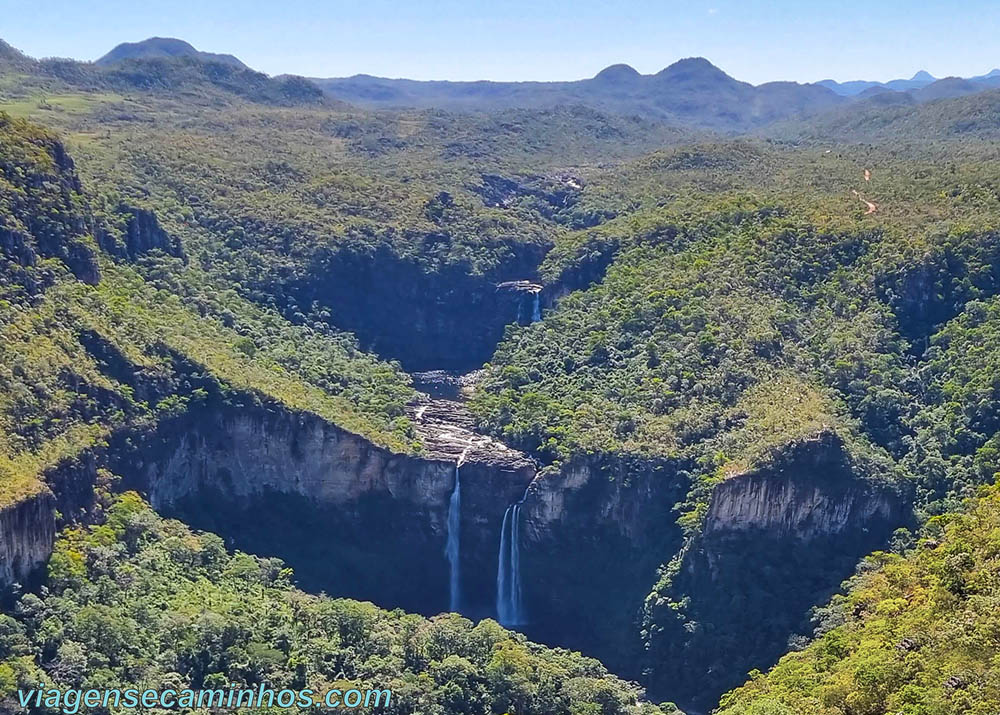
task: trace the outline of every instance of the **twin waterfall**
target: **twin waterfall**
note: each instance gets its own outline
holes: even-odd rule
[[[502,523],[496,584],[496,608],[498,622],[507,627],[522,625],[526,622],[521,575],[519,523],[520,509],[527,495],[527,488],[521,500],[507,507]],[[459,613],[462,607],[460,569],[461,486],[460,468],[471,445],[461,455],[455,466],[455,481],[449,502],[447,521],[447,534],[445,554],[449,564],[449,584],[450,588],[449,611]]]
[[[527,488],[520,501],[508,506],[504,515],[501,531],[496,582],[496,610],[498,622],[507,627],[526,624],[521,575],[519,521],[521,507],[527,495]],[[456,462],[454,485],[450,498],[447,516],[447,535],[445,553],[449,566],[449,611],[461,612],[462,605],[460,559],[461,506],[461,487],[460,468],[473,445],[469,443]],[[531,289],[533,294],[531,323],[541,321],[540,285]],[[521,322],[521,301],[518,305],[517,323]]]
[[[521,504],[525,501],[522,496],[522,500],[509,506],[505,513],[502,525],[498,561],[496,606],[498,621],[505,626],[517,626],[525,623],[520,563],[519,516]]]

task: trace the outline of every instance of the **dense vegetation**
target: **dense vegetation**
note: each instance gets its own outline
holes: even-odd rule
[[[664,172],[655,177],[627,165],[617,171],[631,186],[582,199],[612,207],[629,190],[646,205],[597,227],[563,235],[541,269],[557,285],[591,287],[566,295],[541,323],[512,330],[497,350],[474,402],[483,427],[559,466],[583,454],[676,459],[693,487],[677,511],[689,542],[651,584],[643,615],[643,637],[651,657],[651,684],[710,706],[704,689],[737,683],[727,669],[743,656],[720,656],[743,641],[764,642],[775,622],[788,620],[786,637],[809,635],[806,614],[783,613],[724,633],[716,623],[700,623],[713,594],[678,586],[685,553],[700,549],[698,538],[714,487],[725,479],[782,463],[794,445],[834,432],[846,447],[853,474],[869,481],[888,481],[913,494],[920,517],[952,511],[997,471],[997,363],[1000,353],[993,331],[1000,279],[995,194],[989,192],[990,165],[964,166],[962,190],[929,195],[924,182],[955,186],[954,171],[894,163],[900,169],[866,188],[889,210],[871,217],[848,191],[824,196],[824,179],[812,182],[808,193],[780,183],[801,180],[823,166],[838,172],[844,158],[740,145],[676,151],[640,162]],[[815,546],[815,560],[801,563],[802,599],[817,597],[811,575],[820,561],[831,571],[836,557]],[[772,172],[783,176],[766,178],[752,194],[741,184]],[[740,581],[740,598],[767,595]],[[708,197],[703,186],[718,175],[723,183]],[[658,668],[682,670],[681,676],[657,675]],[[799,563],[783,553],[782,564]],[[860,184],[845,175],[845,186]]]
[[[332,688],[391,689],[390,705],[357,712],[485,715],[508,712],[530,715],[652,715],[675,710],[638,703],[641,690],[610,675],[599,663],[575,653],[538,646],[488,620],[475,624],[453,613],[432,619],[377,609],[373,604],[308,595],[291,586],[293,574],[280,560],[226,552],[222,539],[213,534],[193,532],[181,523],[160,518],[134,493],[125,493],[109,505],[104,524],[66,531],[58,541],[49,566],[48,586],[41,594],[24,594],[10,615],[0,615],[0,709],[17,712],[17,687],[99,688],[183,688],[254,687],[262,683],[274,688],[311,689],[322,695]],[[322,707],[281,712],[328,712]],[[33,713],[59,712],[41,708]]]
[[[995,159],[957,147],[951,164],[941,165],[925,155],[905,160],[875,147],[842,147],[837,154],[746,143],[688,146],[617,166],[587,187],[574,210],[612,217],[600,226],[562,233],[539,271],[557,289],[586,288],[564,297],[542,323],[512,331],[496,353],[477,399],[483,426],[555,461],[581,449],[675,454],[691,446],[698,455],[740,463],[740,451],[754,452],[764,433],[740,428],[746,419],[767,422],[768,413],[784,413],[770,422],[791,438],[813,419],[840,430],[855,431],[899,461],[934,432],[928,409],[956,411],[958,401],[937,387],[983,383],[991,369],[982,359],[971,371],[957,371],[971,356],[956,343],[974,323],[967,316],[948,324],[968,307],[977,315],[1000,290],[1000,247],[995,228],[1000,202],[994,187]],[[996,432],[988,418],[963,449],[973,453]],[[858,186],[880,203],[878,213],[869,216],[850,190]],[[787,381],[790,395],[810,394],[794,401],[809,408],[791,411],[775,397]],[[870,184],[860,177],[865,166],[877,167]],[[976,405],[994,415],[990,402]]]
[[[797,715],[804,712],[819,715],[881,715],[898,712],[908,715],[983,714],[995,712],[1000,705],[1000,677],[998,673],[997,604],[1000,593],[997,552],[1000,545],[1000,492],[993,486],[984,488],[964,512],[935,517],[926,523],[924,535],[908,554],[875,553],[862,564],[847,593],[820,612],[819,637],[805,649],[785,656],[769,674],[752,673],[749,683],[723,697],[718,715]]]
[[[353,338],[320,325],[292,325],[271,310],[243,301],[230,290],[220,291],[185,272],[184,261],[162,245],[134,258],[145,262],[147,282],[130,265],[99,254],[98,243],[129,258],[126,246],[134,217],[115,204],[90,206],[63,147],[50,133],[0,114],[0,193],[3,204],[3,298],[0,302],[0,394],[0,502],[5,503],[38,489],[37,475],[65,458],[73,458],[124,426],[154,425],[160,417],[183,411],[192,400],[207,399],[205,385],[213,385],[217,400],[229,392],[280,402],[293,409],[310,411],[403,452],[418,449],[402,408],[412,395],[408,378],[396,368],[359,351]]]
[[[876,98],[802,122],[770,125],[762,137],[732,140],[578,105],[461,115],[437,109],[365,112],[322,98],[314,86],[195,58],[128,60],[101,67],[65,61],[33,61],[0,44],[0,143],[0,508],[39,491],[43,472],[127,430],[140,433],[201,406],[263,404],[312,413],[401,453],[422,448],[404,409],[415,396],[404,368],[487,366],[473,402],[480,428],[537,457],[549,475],[583,457],[626,465],[663,464],[688,494],[673,510],[686,542],[677,553],[654,554],[664,568],[637,587],[648,595],[643,612],[623,616],[643,641],[651,683],[664,657],[688,663],[685,637],[701,632],[692,599],[675,581],[685,552],[696,549],[714,487],[727,479],[777,464],[802,443],[832,439],[857,481],[894,485],[927,524],[921,548],[906,555],[876,555],[822,617],[820,639],[722,702],[729,713],[976,713],[994,710],[991,553],[997,498],[992,491],[965,505],[1000,468],[1000,166],[993,92],[911,108]],[[443,616],[433,621],[298,593],[280,563],[224,553],[217,538],[164,522],[130,495],[112,506],[107,525],[72,529],[61,539],[44,592],[22,595],[16,617],[0,621],[0,690],[42,672],[59,683],[276,682],[390,681],[404,696],[401,712],[656,712],[592,661],[536,647],[490,623]],[[496,283],[517,278],[544,283],[545,320],[506,328],[516,314],[499,314]],[[65,138],[79,169],[54,134],[12,116],[55,127]],[[724,671],[702,694],[743,674]],[[728,638],[753,641],[754,626]],[[808,632],[786,633],[800,646]]]

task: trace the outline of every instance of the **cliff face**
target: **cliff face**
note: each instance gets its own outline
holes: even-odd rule
[[[467,266],[458,265],[432,270],[413,259],[401,257],[388,248],[377,248],[372,255],[355,253],[346,249],[318,257],[308,272],[309,278],[300,282],[272,287],[277,294],[293,296],[299,305],[317,304],[327,307],[336,318],[336,327],[355,333],[364,348],[389,358],[398,359],[408,371],[441,369],[468,370],[479,367],[490,359],[507,325],[516,322],[520,313],[525,323],[523,295],[515,291],[497,289],[497,284],[534,275],[547,247],[541,245],[521,244],[511,239],[506,249],[512,257],[486,275],[470,275]],[[424,243],[431,251],[435,242],[448,242],[450,238],[443,234],[424,237]]]
[[[671,462],[593,456],[574,459],[558,471],[542,473],[530,486],[521,513],[523,576],[528,623],[524,630],[534,639],[585,651],[626,677],[640,678],[638,665],[641,648],[639,621],[642,602],[656,578],[657,568],[680,547],[681,537],[672,508],[682,499],[689,485]]]
[[[50,554],[55,534],[54,501],[50,492],[44,491],[32,497],[0,509],[0,588],[29,579],[45,562]]]
[[[652,594],[647,610],[651,663],[655,673],[650,689],[696,711],[710,707],[721,693],[740,683],[751,668],[769,668],[787,649],[790,636],[811,634],[810,609],[827,601],[864,555],[885,546],[893,530],[911,521],[905,495],[857,477],[843,443],[835,435],[828,434],[791,446],[773,465],[730,478],[714,489],[701,533],[689,543],[679,557],[679,568],[666,590]]]
[[[375,601],[381,605],[433,614],[448,609],[448,572],[445,554],[448,503],[454,485],[456,462],[448,452],[419,458],[391,453],[316,417],[260,408],[209,411],[162,427],[156,438],[134,454],[122,455],[111,469],[127,477],[125,484],[147,492],[155,508],[178,516],[194,526],[223,534],[239,549],[285,558],[305,587]],[[487,450],[470,450],[462,467],[461,549],[464,599],[473,611],[488,609],[492,603],[500,525],[506,505],[520,497],[534,473],[534,464],[514,454],[496,461]]]
[[[119,236],[103,226],[99,226],[96,237],[102,249],[114,256],[133,260],[139,256],[154,250],[159,250],[166,254],[186,259],[180,240],[169,235],[160,225],[156,214],[149,210],[135,207],[120,203],[117,209],[118,217],[121,223]]]
[[[849,533],[860,527],[863,531],[872,523],[895,521],[899,518],[899,500],[889,493],[857,485],[805,483],[798,481],[797,475],[784,472],[779,474],[765,473],[747,474],[727,481],[718,486],[713,493],[703,532],[705,543],[712,544],[753,536],[753,532],[764,532],[771,538],[792,539],[803,542]],[[823,464],[817,463],[815,467],[820,470]]]
[[[86,519],[102,464],[123,477],[122,487],[144,491],[157,509],[224,536],[237,549],[284,558],[304,587],[429,614],[448,610],[450,569],[445,555],[449,502],[461,460],[460,560],[462,611],[473,618],[494,617],[500,531],[507,506],[523,499],[520,515],[521,578],[527,622],[522,628],[532,639],[585,651],[624,676],[644,680],[654,698],[669,698],[694,711],[705,709],[753,668],[768,668],[787,648],[789,636],[809,633],[808,611],[826,601],[863,555],[885,545],[893,529],[908,522],[905,496],[858,478],[844,445],[832,435],[794,445],[772,465],[728,479],[713,490],[701,533],[685,545],[673,511],[691,487],[679,463],[587,454],[539,474],[525,456],[473,432],[461,405],[440,399],[414,406],[411,416],[428,451],[418,457],[391,453],[314,416],[289,412],[273,406],[207,407],[164,423],[151,435],[118,435],[105,452],[86,455],[45,476],[51,491],[0,513],[0,584],[24,579],[47,558],[54,534],[56,508],[69,520]],[[664,588],[655,587],[663,565],[673,560],[678,568]]]

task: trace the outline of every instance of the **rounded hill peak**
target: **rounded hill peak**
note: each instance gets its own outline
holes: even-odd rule
[[[694,57],[678,60],[655,75],[658,78],[684,79],[695,78],[728,77],[725,73],[706,59],[702,57]]]
[[[619,63],[607,67],[599,72],[593,79],[598,80],[612,82],[617,82],[630,81],[641,77],[640,73],[628,64]]]

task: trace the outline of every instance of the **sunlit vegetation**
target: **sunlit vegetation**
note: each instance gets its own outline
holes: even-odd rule
[[[874,555],[822,616],[816,642],[724,699],[726,715],[993,713],[997,707],[994,552],[998,496],[982,488],[1000,469],[1000,174],[993,92],[904,110],[876,104],[767,130],[767,138],[722,139],[577,107],[467,115],[436,111],[366,112],[335,103],[300,81],[186,61],[145,61],[107,70],[61,61],[32,62],[0,48],[0,110],[56,128],[69,143],[76,169],[53,132],[0,113],[0,507],[38,492],[40,473],[125,429],[142,430],[212,400],[259,401],[310,412],[396,451],[420,451],[403,407],[415,396],[406,373],[344,329],[345,316],[373,299],[351,287],[361,273],[401,282],[428,279],[427,313],[445,311],[454,279],[473,277],[489,290],[500,276],[539,280],[550,304],[541,322],[508,328],[472,401],[480,427],[554,468],[580,455],[672,461],[692,488],[675,512],[686,537],[696,539],[714,485],[779,460],[791,445],[834,434],[856,478],[906,486],[925,532],[915,551]],[[282,563],[225,553],[217,539],[162,520],[130,495],[111,508],[108,524],[64,533],[50,568],[49,593],[22,596],[16,618],[0,619],[0,693],[40,676],[61,684],[259,682],[263,677],[288,685],[391,682],[412,712],[655,713],[593,661],[529,644],[494,625],[447,617],[432,620],[297,593]],[[136,245],[134,218],[144,210],[159,221]],[[650,587],[654,601],[671,587],[667,567]],[[671,615],[652,608],[644,629]]]
[[[640,703],[641,689],[611,676],[597,661],[564,650],[541,647],[487,619],[477,624],[452,613],[431,619],[377,608],[373,604],[306,594],[292,587],[293,572],[279,560],[227,552],[220,536],[192,531],[179,522],[161,519],[135,493],[126,493],[110,503],[104,524],[64,531],[50,561],[47,591],[23,595],[11,615],[0,614],[0,708],[15,711],[17,687],[98,688],[182,689],[243,688],[264,684],[275,689],[311,689],[320,696],[333,688],[390,689],[389,704],[358,712],[463,714],[522,713],[526,715],[673,715],[675,708]]]
[[[846,595],[838,597],[820,613],[820,636],[804,650],[786,655],[769,674],[752,673],[748,683],[722,698],[719,715],[850,715],[991,713],[1000,708],[1000,678],[996,637],[1000,589],[997,552],[1000,542],[1000,493],[995,486],[983,489],[965,512],[932,518],[925,526],[924,535],[905,556],[891,553],[875,553],[862,564]]]
[[[191,375],[201,373],[221,388],[279,402],[292,409],[311,412],[400,452],[418,449],[402,407],[412,396],[408,378],[396,368],[359,351],[353,338],[323,326],[293,325],[271,309],[251,303],[185,270],[183,261],[158,251],[142,258],[149,281],[127,265],[100,257],[95,233],[111,244],[122,231],[120,209],[99,203],[93,208],[81,192],[71,161],[53,135],[21,121],[0,115],[0,199],[3,203],[3,297],[0,306],[0,472],[0,503],[7,503],[40,489],[39,473],[105,440],[114,429],[155,425],[160,416],[174,414],[206,396]]]

